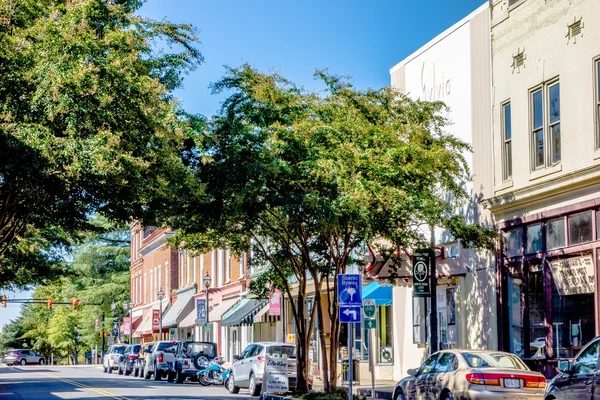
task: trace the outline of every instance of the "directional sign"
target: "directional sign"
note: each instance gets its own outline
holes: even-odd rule
[[[361,306],[340,306],[339,310],[340,322],[343,323],[361,323]]]
[[[367,318],[374,318],[375,316],[376,308],[375,301],[373,300],[368,299],[363,301],[363,309],[364,317]]]
[[[364,329],[376,329],[376,320],[374,319],[365,319],[364,322]]]
[[[338,285],[337,289],[338,293],[338,304],[341,306],[362,306],[362,275],[358,274],[338,274]]]

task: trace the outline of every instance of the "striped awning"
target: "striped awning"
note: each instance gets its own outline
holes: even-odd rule
[[[264,306],[269,304],[267,300],[249,299],[243,299],[231,310],[225,315],[221,323],[221,326],[232,326],[249,325],[254,323],[254,317]]]

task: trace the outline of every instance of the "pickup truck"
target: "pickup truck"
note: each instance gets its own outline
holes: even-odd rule
[[[174,381],[179,384],[183,383],[188,377],[193,381],[197,381],[197,372],[203,364],[213,360],[216,356],[217,348],[216,343],[210,342],[198,342],[186,341],[177,344],[175,352],[175,358],[174,362],[170,364],[170,372],[168,376],[168,382]]]
[[[125,350],[126,346],[124,345],[114,345],[109,348],[108,352],[104,355],[103,362],[103,371],[110,374],[114,370],[118,369],[119,362]]]
[[[155,381],[159,381],[164,376],[171,375],[169,364],[174,362],[175,358],[175,352],[178,342],[160,341],[155,343],[151,351],[146,349],[145,359],[146,361],[144,367],[144,378],[149,379],[152,375]]]

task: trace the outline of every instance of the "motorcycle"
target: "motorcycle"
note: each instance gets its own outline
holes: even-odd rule
[[[223,385],[225,381],[224,374],[227,370],[222,367],[224,363],[224,359],[217,357],[208,363],[204,363],[199,370],[197,374],[198,381],[201,385],[205,386],[216,385]]]
[[[223,382],[224,382],[224,386],[227,387],[229,376],[230,378],[231,372],[231,368],[224,370],[222,374]]]

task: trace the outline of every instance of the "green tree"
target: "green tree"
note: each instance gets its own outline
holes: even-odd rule
[[[172,93],[181,85],[183,74],[195,68],[202,60],[194,30],[190,25],[148,20],[134,15],[143,2],[139,0],[0,0],[0,287],[28,284],[61,275],[66,270],[63,255],[70,244],[71,235],[91,229],[86,216],[98,213],[121,223],[136,218],[147,224],[160,220],[160,213],[168,213],[172,192],[186,181],[188,151],[203,120],[183,113]]]
[[[214,117],[204,141],[204,151],[198,153],[203,163],[195,173],[204,190],[185,203],[171,225],[177,229],[176,244],[199,249],[217,245],[244,251],[252,241],[256,259],[269,264],[270,270],[251,284],[252,291],[265,297],[274,286],[280,288],[289,300],[296,329],[298,362],[298,389],[306,390],[309,339],[317,321],[321,347],[331,349],[322,359],[321,367],[326,391],[335,390],[340,327],[337,306],[335,275],[345,271],[374,239],[384,239],[391,249],[400,246],[408,248],[429,243],[420,228],[423,224],[447,227],[468,245],[492,245],[492,231],[469,225],[453,212],[468,199],[462,184],[470,178],[463,154],[470,146],[443,131],[447,124],[442,103],[414,101],[390,88],[362,91],[338,77],[320,71],[315,75],[324,82],[325,91],[317,93],[306,92],[277,74],[263,74],[244,64],[241,68],[230,69],[225,77],[213,86],[216,92],[231,91],[218,115]],[[307,288],[310,284],[326,296],[316,296],[312,313],[307,315]]]

